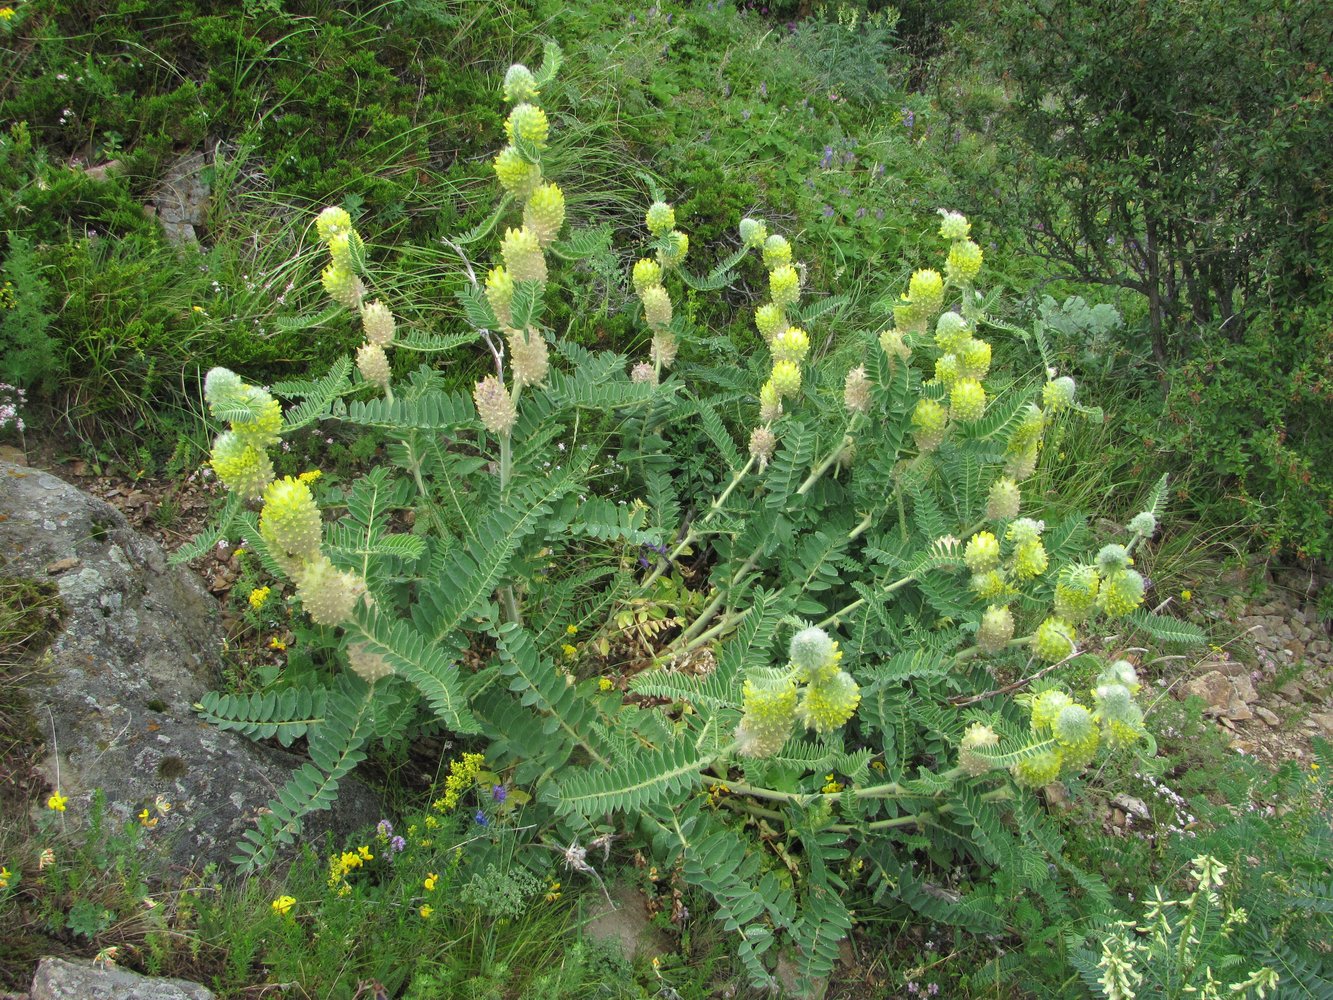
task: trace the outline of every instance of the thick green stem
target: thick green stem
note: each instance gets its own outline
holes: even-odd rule
[[[843,618],[861,606],[866,603],[865,598],[859,598],[818,623],[819,628],[824,628],[836,624]],[[880,592],[886,595],[890,594],[915,581],[916,575],[908,575],[887,586]]]
[[[836,462],[845,449],[855,443],[852,434],[860,420],[861,414],[853,414],[849,420],[843,434],[839,437],[838,442],[825,457],[811,472],[796,491],[796,495],[801,496],[805,495]]]
[[[731,482],[713,501],[708,510],[693,522],[682,539],[669,554],[659,560],[657,565],[640,586],[645,589],[657,580],[691,544],[699,539],[696,529],[705,525],[720,509],[754,465],[757,459],[751,455],[745,466],[733,474]]]

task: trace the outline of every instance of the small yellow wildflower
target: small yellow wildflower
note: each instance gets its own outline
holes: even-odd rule
[[[198,314],[207,315],[207,313],[203,306],[195,305],[192,307],[192,311]]]
[[[7,889],[9,885],[12,874],[8,868],[0,866],[0,890]]]
[[[47,809],[58,812],[65,812],[68,801],[68,797],[63,795],[58,790],[47,799]]]
[[[1192,591],[1188,589],[1181,590],[1181,597],[1182,601],[1187,602],[1191,601],[1192,597]]]
[[[374,856],[370,851],[368,846],[362,846],[358,847],[358,854],[363,861],[373,860]]]
[[[44,870],[49,866],[55,863],[56,858],[53,849],[49,848],[44,848],[39,857],[39,871]]]
[[[561,882],[552,880],[549,884],[548,889],[545,895],[545,901],[549,903],[557,901],[561,895]]]
[[[573,659],[577,656],[577,647],[567,643],[562,645],[561,649],[566,658]]]
[[[295,904],[296,900],[291,895],[282,895],[272,901],[271,906],[272,910],[280,916],[286,916]]]
[[[438,874],[432,872],[428,874],[423,883],[424,887],[427,891],[433,891],[436,889],[438,881]]]
[[[269,648],[278,651],[284,651],[288,648],[286,644],[280,637],[275,636],[269,640]]]
[[[605,692],[610,691],[614,686],[612,681],[606,677],[600,678],[598,686],[600,691]]]
[[[821,791],[827,794],[837,794],[843,790],[843,786],[835,780],[835,775],[830,773],[825,776],[825,783],[822,788]]]
[[[428,829],[435,829],[439,827],[439,822],[437,818],[431,815],[427,815],[423,821],[423,825]]]
[[[578,633],[578,626],[574,624],[569,624],[566,628],[566,634],[572,636]]]
[[[309,484],[314,482],[322,477],[322,471],[318,469],[313,469],[299,474],[297,478],[301,482]]]
[[[417,842],[421,848],[431,848],[433,845],[433,839],[427,838],[422,839]]]
[[[424,919],[429,919],[434,912],[433,907],[427,904],[423,904],[419,910],[420,916]]]
[[[152,816],[149,809],[145,808],[139,813],[138,817],[142,826],[150,829],[156,826],[159,821],[157,817]]]
[[[256,588],[251,591],[248,597],[248,602],[253,610],[258,611],[264,607],[270,597],[271,591],[271,587],[265,586],[264,587]]]
[[[340,859],[343,870],[349,872],[362,866],[363,860],[358,854],[351,852],[344,852]]]
[[[172,805],[163,795],[157,795],[154,802],[154,807],[160,815],[164,816],[172,809]]]

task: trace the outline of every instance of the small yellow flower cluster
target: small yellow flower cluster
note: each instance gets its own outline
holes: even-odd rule
[[[5,6],[7,7],[0,7],[0,21],[7,22],[13,19],[15,15],[13,8]],[[9,283],[7,281],[6,286],[8,287]]]
[[[544,897],[546,902],[551,903],[557,901],[561,896],[561,882],[553,880],[548,883],[548,889]]]
[[[69,800],[68,797],[62,794],[58,790],[47,799],[47,807],[49,810],[62,813],[66,811],[67,804]]]
[[[609,677],[600,677],[598,684],[599,690],[602,692],[609,692],[614,686],[614,684]]]
[[[427,904],[424,904],[420,907],[419,912],[420,916],[424,919],[429,919],[434,912],[433,907]]]
[[[366,861],[374,860],[374,855],[367,846],[363,845],[355,851],[345,851],[338,855],[331,856],[327,883],[330,888],[337,888],[339,895],[344,895],[350,892],[350,886],[346,880],[346,876],[363,866]]]
[[[288,648],[286,644],[281,638],[275,636],[270,639],[269,648],[278,651],[284,651]]]
[[[322,471],[318,469],[314,469],[300,473],[297,478],[300,482],[307,484],[312,483],[320,479],[322,475]]]
[[[8,868],[0,865],[0,891],[9,888],[11,877],[12,879],[12,874]]]
[[[444,795],[433,803],[435,809],[446,812],[456,808],[461,795],[471,787],[485,762],[484,754],[464,753],[462,757],[451,762],[449,775],[446,779]]]
[[[248,602],[253,610],[258,611],[262,609],[266,604],[271,594],[271,588],[267,586],[252,589],[248,597]]]
[[[843,785],[834,780],[836,775],[830,773],[825,776],[825,783],[820,790],[826,794],[835,794],[840,793],[843,789]]]
[[[289,895],[282,895],[272,901],[271,906],[273,912],[280,916],[287,916],[296,902],[295,898]]]
[[[432,892],[437,888],[439,875],[433,872],[428,874],[423,883],[425,890]]]

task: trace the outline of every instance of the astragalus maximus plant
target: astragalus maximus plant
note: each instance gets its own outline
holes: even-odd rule
[[[1049,423],[1088,414],[1068,377],[998,390],[991,384],[990,324],[977,286],[984,258],[963,216],[942,212],[938,268],[917,269],[883,327],[861,334],[856,366],[832,374],[814,349],[824,305],[804,281],[797,248],[758,219],[742,219],[736,249],[704,275],[691,270],[689,240],[664,200],[647,208],[645,253],[626,274],[627,308],[641,309],[647,352],[634,357],[582,349],[542,322],[548,280],[584,281],[576,262],[600,244],[592,229],[570,224],[559,182],[542,171],[555,124],[540,105],[560,62],[552,45],[538,74],[516,65],[504,77],[507,144],[493,160],[502,195],[490,222],[451,243],[465,278],[457,334],[407,332],[377,296],[363,241],[341,208],[321,212],[317,231],[331,254],[322,280],[338,312],[351,312],[365,341],[322,379],[276,385],[273,392],[302,400],[284,412],[269,393],[216,368],[206,382],[212,416],[232,426],[218,438],[212,462],[234,494],[215,534],[241,535],[307,611],[338,669],[252,696],[209,696],[201,711],[217,724],[263,736],[306,737],[311,760],[239,846],[238,862],[252,868],[299,835],[302,815],[331,803],[337,784],[373,745],[442,729],[484,751],[489,768],[532,796],[521,817],[536,857],[557,848],[577,872],[592,872],[589,842],[635,848],[707,895],[754,982],[767,983],[781,950],[810,978],[827,974],[854,919],[846,902],[855,890],[974,928],[1000,929],[993,906],[926,886],[925,866],[978,864],[1009,872],[1044,898],[1057,894],[1049,861],[1060,848],[1032,790],[1085,769],[1105,752],[1152,753],[1131,663],[1083,664],[1093,688],[1068,692],[1045,681],[1048,666],[1083,656],[1084,638],[1115,617],[1171,639],[1190,633],[1141,609],[1145,583],[1133,567],[1135,548],[1155,532],[1160,487],[1118,540],[1093,551],[1080,518],[1045,523],[1040,498],[1025,491]],[[268,453],[283,435],[317,421],[381,432],[390,461],[318,505],[304,482],[275,478]],[[747,316],[768,346],[742,370],[681,366],[698,334],[678,304],[729,285],[748,254],[768,272],[761,305]],[[482,352],[491,370],[468,391],[457,391],[429,364],[396,379],[389,351]],[[703,447],[723,473],[716,496],[689,493],[683,471]]]

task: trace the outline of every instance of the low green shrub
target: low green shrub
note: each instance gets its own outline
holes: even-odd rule
[[[445,729],[474,741],[490,772],[527,800],[515,863],[554,855],[570,878],[599,884],[612,847],[636,849],[707,897],[753,983],[772,984],[774,954],[787,951],[807,981],[830,973],[859,896],[974,931],[999,932],[1018,900],[1033,916],[1066,912],[1065,875],[1104,909],[1106,889],[1062,858],[1060,836],[1029,791],[1080,772],[1106,749],[1151,755],[1133,667],[1082,652],[1082,638],[1108,618],[1163,642],[1198,642],[1198,629],[1147,613],[1133,552],[1155,532],[1164,485],[1093,559],[1081,514],[1039,521],[1045,501],[1026,488],[1052,426],[1101,414],[1076,402],[1072,378],[1029,384],[991,375],[993,304],[974,284],[984,259],[963,216],[942,212],[943,270],[915,270],[887,328],[856,333],[860,363],[847,370],[809,334],[845,297],[820,297],[787,239],[746,217],[735,250],[700,272],[672,208],[659,199],[647,211],[648,252],[630,271],[647,356],[585,350],[547,330],[545,288],[579,280],[576,263],[604,245],[594,217],[567,229],[564,193],[544,175],[553,121],[535,102],[552,88],[561,52],[550,45],[539,75],[517,64],[505,76],[508,145],[492,164],[506,194],[485,224],[448,242],[461,264],[456,295],[471,330],[440,337],[402,328],[370,286],[377,283],[366,245],[345,209],[325,208],[316,227],[330,254],[321,281],[334,304],[286,325],[339,328],[349,309],[365,342],[320,378],[275,383],[272,391],[301,401],[285,412],[272,394],[218,367],[204,389],[213,419],[230,426],[214,442],[213,467],[232,493],[218,525],[178,559],[237,533],[312,620],[304,655],[317,668],[247,695],[209,695],[200,706],[204,719],[252,735],[305,735],[311,760],[239,846],[236,862],[252,870],[299,837],[303,814],[326,806],[372,745]],[[386,461],[347,485],[276,479],[269,451],[282,436],[318,423],[380,433]],[[730,286],[746,257],[761,259],[767,280],[752,316],[765,350],[725,353],[678,305]],[[450,354],[482,346],[495,367],[467,394],[452,390],[429,365],[398,377],[389,354]],[[1085,705],[1046,674],[1073,660],[1093,695]],[[471,255],[498,235],[499,255],[488,272]]]

